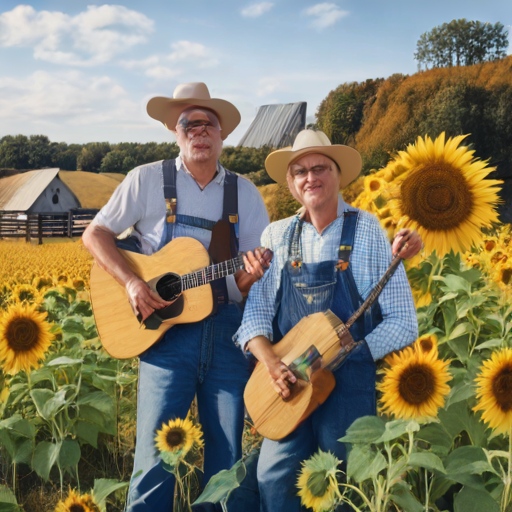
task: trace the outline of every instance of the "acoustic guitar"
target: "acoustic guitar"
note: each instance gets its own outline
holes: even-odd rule
[[[359,346],[362,342],[353,342],[344,346],[339,346],[343,335],[367,309],[371,306],[393,274],[401,260],[400,256],[395,256],[386,272],[358,310],[344,323],[331,311],[316,313],[305,317],[284,336],[273,348],[276,354],[297,377],[297,382],[290,387],[291,395],[286,399],[281,398],[274,389],[272,381],[265,366],[258,363],[249,380],[244,392],[245,405],[255,427],[260,434],[272,440],[279,440],[291,433],[320,405],[325,401],[336,385],[332,371],[341,365],[352,350]]]
[[[169,243],[153,255],[149,256],[118,249],[132,270],[166,301],[175,301],[170,306],[157,310],[141,324],[140,319],[134,312],[128,300],[124,286],[120,285],[111,275],[94,263],[91,271],[90,282],[92,307],[100,339],[107,352],[114,358],[123,359],[134,357],[139,355],[162,338],[166,331],[176,324],[196,322],[202,320],[212,313],[214,304],[210,282],[233,274],[243,267],[243,256],[210,265],[210,256],[202,244],[193,238],[179,237]]]

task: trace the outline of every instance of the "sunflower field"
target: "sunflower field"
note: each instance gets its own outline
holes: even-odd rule
[[[509,226],[499,224],[496,212],[500,182],[484,178],[493,170],[463,144],[464,136],[446,140],[443,134],[435,140],[425,137],[395,155],[386,167],[360,179],[344,196],[355,206],[375,213],[391,239],[402,226],[418,230],[425,247],[406,267],[417,308],[420,335],[413,345],[390,355],[379,363],[379,415],[357,419],[340,441],[350,446],[346,462],[320,451],[303,463],[296,489],[305,507],[318,512],[334,510],[343,502],[360,512],[404,511],[409,512],[512,512],[512,232]],[[137,360],[112,360],[100,346],[88,293],[88,277],[92,260],[80,242],[37,246],[0,241],[0,510],[18,511],[53,510],[60,512],[122,510],[133,461],[136,411]],[[173,420],[155,432],[155,443],[168,470],[177,475],[179,510],[188,510],[198,493],[197,468],[201,463],[202,433],[192,412],[191,417]],[[244,441],[246,458],[225,474],[214,477],[198,501],[227,501],[230,491],[239,485],[260,443],[257,434],[248,427]]]

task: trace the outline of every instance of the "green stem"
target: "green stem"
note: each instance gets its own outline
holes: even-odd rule
[[[13,467],[13,492],[16,496],[16,486],[17,474],[16,469],[17,465],[16,462],[14,462],[12,463]]]
[[[414,438],[413,433],[412,431],[408,431],[409,440],[409,444],[408,455],[409,457],[412,453],[414,444]]]
[[[428,471],[425,467],[425,512],[428,512],[429,510],[429,494],[428,475]]]
[[[502,501],[501,511],[504,512],[506,511],[510,498],[510,489],[512,481],[512,425],[509,429],[509,445],[508,462],[507,475],[505,481],[505,487],[503,492]]]
[[[360,489],[353,485],[346,483],[342,483],[341,486],[349,488],[353,490],[358,493],[365,503],[370,510],[373,508],[370,501],[369,501],[367,497]],[[360,509],[355,509],[358,510]]]

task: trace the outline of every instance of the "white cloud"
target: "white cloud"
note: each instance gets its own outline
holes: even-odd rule
[[[241,16],[249,18],[255,18],[260,16],[269,11],[275,4],[268,2],[260,2],[262,3],[253,4],[241,10]]]
[[[167,57],[170,62],[187,62],[189,65],[194,64],[201,68],[212,67],[218,64],[218,60],[213,55],[213,51],[201,44],[183,40],[171,44],[173,52]]]
[[[19,5],[10,11],[0,14],[0,46],[7,47],[16,46],[33,47],[35,58],[53,63],[77,66],[91,66],[104,63],[135,45],[146,42],[147,36],[153,29],[153,22],[143,14],[119,5],[88,6],[87,10],[73,17],[61,12],[37,11],[29,5]]]
[[[124,60],[120,62],[121,66],[126,69],[136,69],[141,68],[143,69],[152,66],[156,66],[160,61],[160,56],[154,55],[141,60]]]
[[[273,77],[266,77],[258,80],[258,88],[256,92],[256,97],[261,97],[266,96],[275,92],[284,91],[289,91],[290,87],[285,84],[281,78]]]
[[[37,71],[28,77],[18,78],[6,77],[0,78],[0,110],[2,114],[2,132],[11,133],[10,126],[41,124],[50,125],[54,124],[70,126],[89,125],[93,126],[97,123],[107,121],[113,125],[128,120],[132,123],[139,113],[139,105],[132,102],[123,88],[111,78],[107,76],[91,76],[80,71],[73,70],[66,72],[55,72]]]
[[[330,3],[319,3],[303,11],[304,14],[313,18],[311,26],[319,30],[321,30],[330,26],[340,19],[349,15],[349,12],[341,10],[336,4]]]
[[[157,66],[149,68],[145,71],[146,76],[159,80],[165,80],[174,78],[179,75],[183,73],[183,71],[178,69],[173,69],[168,67],[162,66]]]

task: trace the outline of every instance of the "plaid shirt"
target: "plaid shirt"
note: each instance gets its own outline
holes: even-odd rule
[[[284,237],[293,217],[269,224],[262,235],[261,245],[274,251],[273,261],[262,279],[252,286],[245,308],[242,324],[233,338],[236,344],[243,348],[254,336],[263,335],[272,341],[272,322],[277,310],[276,296],[280,285],[282,270],[288,258],[289,239]],[[375,361],[376,360],[413,342],[418,336],[418,329],[415,306],[403,264],[401,264],[378,298],[384,320],[365,338]],[[359,294],[365,299],[378,282],[387,269],[391,260],[391,249],[386,235],[375,216],[365,211],[360,211],[357,223],[353,250],[350,259],[350,265]],[[320,235],[311,223],[304,222],[301,238],[302,258],[305,263],[311,263],[338,259],[338,251],[343,222],[343,212],[347,205],[340,196],[338,204],[338,217]]]

